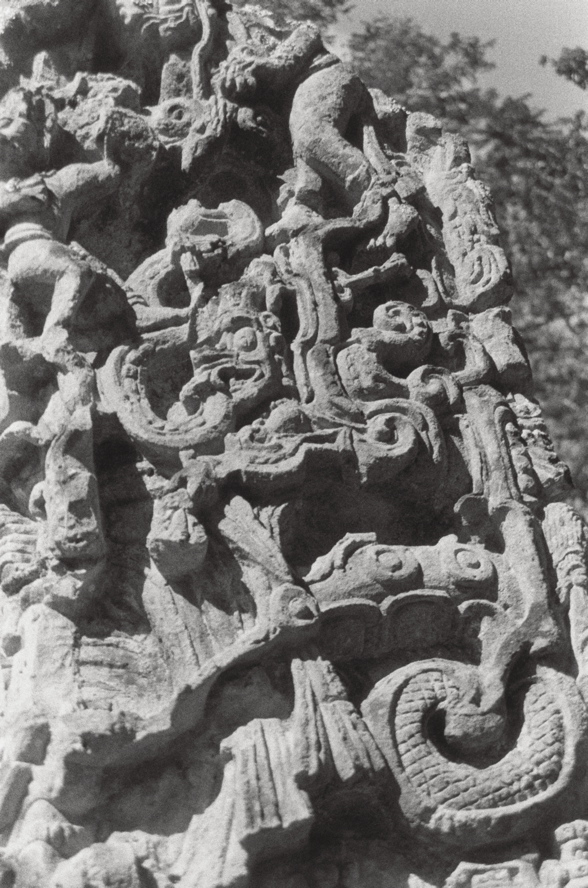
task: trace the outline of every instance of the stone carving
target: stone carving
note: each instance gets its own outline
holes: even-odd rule
[[[425,114],[412,114],[361,81],[324,47],[313,25],[279,27],[265,11],[206,0],[14,0],[0,16],[0,644],[1,657],[0,884],[20,888],[170,888],[433,888],[584,885],[587,881],[587,532],[565,501],[570,478],[554,451],[533,392],[528,360],[507,308],[512,286],[488,192],[475,177],[466,145]]]

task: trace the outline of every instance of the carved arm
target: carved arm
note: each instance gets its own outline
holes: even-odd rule
[[[105,159],[92,163],[77,163],[66,166],[46,179],[47,186],[53,192],[63,205],[62,213],[73,216],[115,193],[119,183],[121,174],[119,167],[109,160]]]

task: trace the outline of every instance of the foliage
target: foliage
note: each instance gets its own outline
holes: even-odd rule
[[[493,44],[493,40],[483,44],[477,37],[463,38],[457,33],[452,34],[448,43],[444,44],[431,35],[425,33],[409,18],[393,18],[382,16],[364,24],[364,31],[352,35],[349,46],[353,64],[369,86],[376,86],[398,99],[411,110],[426,111],[452,123],[458,128],[469,123],[473,106],[477,102],[484,104],[489,99],[477,86],[477,76],[495,66],[486,60],[486,52]]]
[[[551,122],[531,105],[530,96],[500,98],[494,90],[481,88],[477,78],[491,67],[485,56],[491,44],[453,34],[447,44],[424,32],[411,19],[380,18],[364,25],[363,31],[351,37],[350,47],[353,63],[370,86],[379,86],[411,109],[430,112],[443,119],[449,129],[461,132],[470,142],[476,168],[492,189],[517,285],[512,310],[529,348],[537,390],[559,450],[570,465],[582,500],[578,506],[588,509],[588,363],[585,359],[588,345],[588,118],[581,112],[573,118]],[[583,50],[564,51],[555,67],[558,72],[585,87],[579,76],[588,56]]]
[[[588,52],[584,49],[580,47],[562,49],[559,58],[555,59],[544,56],[540,57],[540,64],[544,65],[550,64],[554,67],[557,74],[564,77],[584,89],[588,89]]]

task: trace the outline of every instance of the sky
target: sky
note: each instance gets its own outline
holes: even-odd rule
[[[452,31],[458,31],[464,36],[478,36],[484,41],[495,39],[496,44],[487,57],[496,64],[496,69],[480,78],[481,85],[493,86],[503,95],[533,94],[533,106],[545,109],[550,117],[572,114],[582,108],[588,111],[588,93],[559,77],[549,66],[541,67],[537,62],[541,55],[557,57],[562,47],[588,46],[588,0],[355,0],[355,8],[336,28],[339,38],[357,29],[361,22],[385,14],[412,17],[423,29],[442,39],[447,39]]]

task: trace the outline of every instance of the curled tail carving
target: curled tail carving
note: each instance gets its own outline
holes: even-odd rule
[[[474,669],[454,662],[432,660],[405,667],[379,683],[363,705],[364,716],[387,760],[400,790],[399,806],[410,825],[447,842],[472,847],[518,838],[552,812],[577,776],[586,752],[580,748],[585,730],[585,710],[573,680],[547,667],[539,667],[524,692],[522,725],[511,740],[504,739],[504,754],[498,761],[469,763],[458,759],[443,742],[438,715],[460,707],[463,690],[475,682]]]

